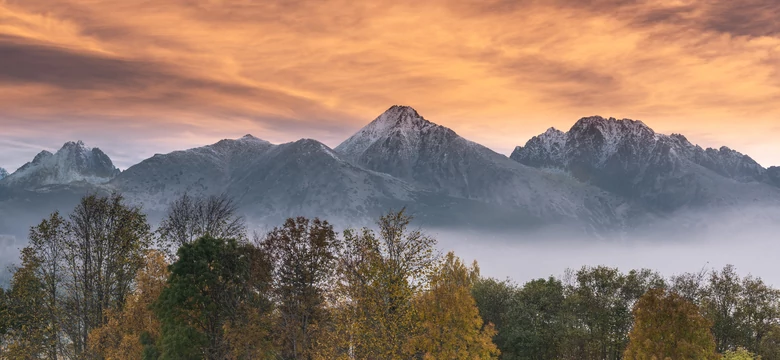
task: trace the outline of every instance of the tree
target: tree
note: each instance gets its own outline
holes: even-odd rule
[[[708,285],[703,302],[703,309],[706,317],[712,321],[713,325],[712,329],[715,339],[718,351],[723,352],[727,350],[735,348],[740,342],[740,321],[737,316],[737,311],[740,300],[740,296],[743,290],[739,275],[736,273],[736,269],[732,265],[728,265],[719,272],[715,271],[710,274]]]
[[[450,251],[431,277],[428,290],[419,295],[416,300],[416,316],[422,330],[411,341],[416,353],[422,355],[423,359],[495,359],[499,352],[492,339],[496,332],[491,324],[484,326],[470,289],[479,277],[479,271],[476,265],[469,269]]]
[[[10,330],[11,321],[12,321],[10,312],[9,311],[9,304],[8,295],[5,289],[0,286],[0,357],[2,357],[4,349],[6,348],[7,337]]]
[[[516,358],[514,349],[512,349],[512,342],[508,335],[513,332],[509,329],[515,325],[517,320],[510,318],[510,311],[516,299],[516,295],[519,290],[516,285],[507,280],[501,281],[491,278],[478,278],[471,289],[477,307],[482,318],[484,324],[492,324],[497,333],[493,336],[493,341],[497,346],[500,352],[501,359],[512,359]]]
[[[246,227],[244,218],[238,215],[238,208],[233,199],[224,194],[205,197],[193,197],[186,193],[170,204],[165,217],[161,223],[158,231],[160,247],[172,256],[171,252],[185,244],[189,244],[201,237],[207,235],[215,238],[226,239],[244,239]]]
[[[565,295],[565,289],[562,282],[550,276],[549,280],[539,279],[528,282],[513,297],[508,316],[508,322],[505,330],[508,341],[507,348],[513,354],[513,358],[534,359],[552,359],[564,357],[564,342],[571,337],[570,331],[574,324]]]
[[[30,245],[40,262],[37,275],[44,285],[44,298],[47,327],[46,341],[47,349],[47,358],[54,360],[59,359],[64,350],[61,333],[63,317],[62,300],[62,285],[65,274],[65,252],[64,245],[68,235],[67,222],[56,212],[30,229],[29,236]]]
[[[780,325],[775,324],[770,327],[769,332],[764,336],[757,352],[759,354],[766,359],[780,359]]]
[[[408,358],[413,351],[410,347],[410,341],[419,330],[419,325],[415,320],[413,298],[423,287],[434,266],[436,257],[434,252],[435,240],[417,231],[407,230],[411,219],[403,211],[382,216],[379,221],[379,238],[372,230],[364,229],[359,232],[348,230],[344,233],[344,248],[340,258],[339,270],[341,278],[337,288],[338,294],[335,304],[341,311],[343,321],[334,332],[343,336],[339,339],[334,339],[333,343],[340,345],[341,352],[336,355],[357,358],[386,359]]]
[[[106,323],[105,311],[110,309],[121,311],[138,270],[144,265],[144,254],[150,244],[150,229],[145,216],[139,208],[126,205],[122,196],[117,193],[107,197],[90,195],[83,198],[71,214],[67,227],[67,236],[63,242],[63,256],[67,270],[65,287],[64,312],[68,316],[62,324],[72,344],[75,355],[80,357],[86,350],[90,331]]]
[[[675,293],[656,288],[649,291],[641,297],[634,307],[633,312],[635,319],[634,325],[629,335],[630,340],[624,354],[624,359],[629,360],[672,359],[717,359],[714,339],[710,331],[710,322],[701,315],[697,306]]]
[[[669,285],[669,289],[700,307],[706,293],[706,283],[709,272],[705,266],[698,273],[686,273],[679,275],[675,275],[670,278]]]
[[[161,325],[155,314],[151,311],[151,306],[158,298],[165,286],[169,274],[164,255],[158,251],[151,250],[146,253],[144,267],[139,271],[136,277],[134,290],[127,298],[125,306],[121,311],[117,309],[106,309],[106,323],[102,326],[91,331],[89,338],[89,348],[91,352],[106,360],[119,359],[144,359],[144,353],[152,350],[148,349],[154,346],[155,339],[159,339],[161,331]],[[142,343],[145,338],[147,344]]]
[[[257,276],[256,272],[270,269],[269,265],[261,263],[268,260],[249,245],[240,245],[233,239],[226,240],[205,236],[192,243],[183,245],[178,252],[178,260],[171,265],[167,285],[154,305],[154,310],[162,324],[159,346],[161,359],[230,359],[237,354],[241,355],[263,353],[267,343],[255,328],[247,327],[247,320],[260,320],[268,309],[258,308],[263,302],[261,298],[264,294],[256,290],[264,288],[256,282],[268,279],[267,275]],[[242,331],[252,332],[240,337]],[[252,342],[245,340],[254,337]]]
[[[592,268],[584,267],[575,273],[574,284],[568,290],[568,297],[576,318],[582,325],[577,331],[578,336],[574,336],[570,344],[578,349],[567,350],[578,354],[574,357],[584,359],[620,359],[623,352],[628,342],[628,333],[631,328],[633,320],[631,309],[636,301],[650,288],[663,286],[663,279],[657,274],[648,270],[632,271],[627,274],[622,274],[618,269],[600,266]]]
[[[761,356],[757,356],[745,349],[740,347],[733,351],[731,350],[725,352],[723,355],[722,360],[761,360]]]
[[[748,351],[762,355],[770,359],[772,354],[780,353],[780,341],[772,338],[775,333],[773,329],[780,320],[780,293],[766,285],[761,279],[748,276],[741,278],[731,264],[718,271],[702,271],[696,274],[686,274],[672,278],[672,289],[701,307],[705,316],[713,323],[713,331],[719,351],[735,350],[741,346]]]
[[[5,350],[4,359],[31,359],[40,358],[45,355],[48,349],[46,338],[47,334],[46,307],[44,299],[45,290],[43,282],[37,276],[41,263],[32,248],[27,247],[22,250],[22,266],[16,269],[12,277],[10,290],[5,297],[4,325],[5,339]]]
[[[326,318],[325,295],[329,285],[334,279],[337,252],[340,245],[332,226],[325,221],[317,219],[311,221],[302,217],[294,219],[288,219],[281,228],[276,228],[268,234],[261,244],[263,251],[269,255],[273,267],[272,287],[279,318],[275,333],[281,346],[281,356],[285,359],[311,359],[320,327]]]
[[[762,344],[780,318],[780,292],[767,286],[760,278],[755,278],[750,275],[742,279],[741,286],[742,292],[736,309],[735,316],[739,321],[741,338],[737,345],[743,347],[751,352],[760,352]]]

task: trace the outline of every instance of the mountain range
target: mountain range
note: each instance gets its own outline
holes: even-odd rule
[[[551,129],[516,148],[510,157],[495,152],[423,117],[409,106],[393,106],[334,149],[310,138],[277,145],[250,135],[193,149],[155,155],[120,172],[106,154],[79,141],[66,143],[56,154],[45,151],[11,174],[0,169],[0,233],[23,238],[29,227],[54,210],[69,211],[84,193],[121,191],[129,201],[143,206],[152,219],[159,219],[170,201],[183,194],[205,195],[225,193],[234,198],[251,224],[274,226],[288,216],[321,216],[343,226],[371,225],[376,217],[390,209],[407,208],[421,224],[459,229],[537,230],[551,228],[578,233],[598,234],[613,231],[626,231],[671,219],[691,220],[681,213],[700,213],[743,206],[780,207],[780,167],[764,168],[748,156],[727,148],[705,149],[689,142],[682,134],[660,135],[640,121],[597,117],[582,118],[567,132]]]

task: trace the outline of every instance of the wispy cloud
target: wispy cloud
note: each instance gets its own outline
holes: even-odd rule
[[[344,0],[246,1],[44,0],[0,0],[0,166],[13,168],[30,159],[36,151],[12,147],[19,142],[36,144],[80,138],[102,148],[125,166],[156,153],[200,145],[249,133],[278,143],[313,136],[333,146],[393,104],[413,105],[427,118],[451,127],[463,135],[504,152],[550,126],[567,129],[579,116],[597,115],[640,118],[660,131],[682,132],[706,129],[712,141],[747,152],[764,164],[780,164],[780,146],[757,142],[776,138],[780,95],[780,3],[774,0],[525,0],[389,1],[353,2]]]

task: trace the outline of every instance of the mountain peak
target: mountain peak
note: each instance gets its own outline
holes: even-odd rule
[[[43,150],[35,156],[32,162],[32,164],[37,164],[41,162],[45,159],[53,156],[54,155],[50,152],[45,150]]]
[[[413,107],[404,105],[394,105],[389,108],[389,109],[384,112],[386,113],[390,112],[397,113],[404,113],[416,116],[420,116],[417,112]]]
[[[419,144],[422,138],[435,132],[447,133],[449,135],[455,135],[452,130],[433,123],[425,119],[414,109],[408,106],[394,105],[337,147],[335,151],[346,156],[349,160],[353,160],[357,158],[373,145],[379,143],[387,145],[391,143],[398,147],[404,148],[399,150],[406,153]]]
[[[267,141],[254,136],[250,134],[247,134],[242,137],[236,140],[236,141],[243,142],[247,142],[260,143],[269,144],[271,143]]]
[[[644,201],[653,206],[668,206],[672,208],[682,206],[697,193],[693,190],[692,179],[699,175],[711,182],[718,175],[733,180],[744,182],[771,182],[771,175],[751,158],[724,146],[717,149],[703,149],[690,143],[684,136],[678,134],[666,135],[656,133],[641,121],[592,116],[580,118],[567,133],[550,130],[529,140],[526,145],[517,147],[510,158],[523,164],[539,168],[551,167],[564,169],[577,179],[601,187],[605,190]],[[664,182],[675,185],[666,189],[661,186]],[[703,176],[708,169],[711,173]]]
[[[420,116],[419,114],[415,109],[409,106],[393,105],[370,124],[368,125],[380,129],[385,129],[397,127],[408,129],[414,129],[419,130],[427,126],[436,125]]]
[[[567,134],[552,127],[540,135],[535,136],[526,143],[525,147],[521,146],[517,146],[509,158],[529,166],[562,167],[563,155],[566,142]]]
[[[84,143],[82,140],[78,140],[76,141],[69,141],[65,143],[62,147],[62,149],[73,148],[86,148]]]
[[[624,132],[633,130],[635,131],[652,132],[654,131],[641,121],[624,118],[625,119],[617,119],[613,117],[607,118],[596,115],[597,116],[584,117],[577,121],[572,127],[570,131],[582,130],[592,128],[597,128],[602,131],[613,131]]]
[[[86,182],[96,184],[108,182],[120,172],[114,165],[110,158],[98,148],[88,148],[83,141],[68,141],[54,154],[44,150],[37,154],[34,159],[21,167],[14,173],[7,176],[6,180],[8,184],[21,186],[25,188],[32,189],[47,185],[62,185],[77,182]]]
[[[256,137],[251,134],[247,134],[245,135],[238,140],[245,140],[260,141],[264,141],[261,139]]]

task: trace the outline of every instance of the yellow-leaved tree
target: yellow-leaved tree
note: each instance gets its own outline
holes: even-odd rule
[[[368,229],[360,231],[348,230],[344,231],[344,248],[339,259],[339,277],[330,311],[333,325],[325,331],[326,335],[318,341],[318,353],[314,357],[326,359],[407,359],[413,357],[411,341],[421,329],[415,318],[415,296],[423,288],[435,265],[435,239],[426,236],[419,231],[408,229],[411,218],[402,211],[383,216],[378,223],[379,235]]]
[[[695,359],[699,360],[718,359],[714,338],[710,330],[711,323],[701,315],[697,306],[674,292],[668,292],[663,289],[659,288],[650,290],[638,300],[634,307],[633,313],[635,318],[634,326],[629,335],[629,343],[624,354],[624,360],[636,360]]]
[[[159,338],[161,325],[158,319],[150,308],[151,304],[155,302],[166,285],[168,274],[168,265],[162,252],[151,250],[145,255],[145,265],[138,273],[135,280],[135,290],[128,296],[123,311],[108,310],[104,313],[107,320],[105,325],[90,331],[88,344],[90,352],[106,360],[119,359],[139,359],[144,358],[145,345],[153,345],[153,340]],[[153,346],[149,346],[147,351],[154,351]]]
[[[428,290],[420,294],[416,300],[416,316],[422,331],[413,338],[412,343],[416,353],[424,359],[496,359],[499,352],[492,340],[496,333],[492,324],[484,325],[471,292],[472,285],[479,279],[479,270],[475,263],[470,269],[451,251],[438,266],[430,280]]]

